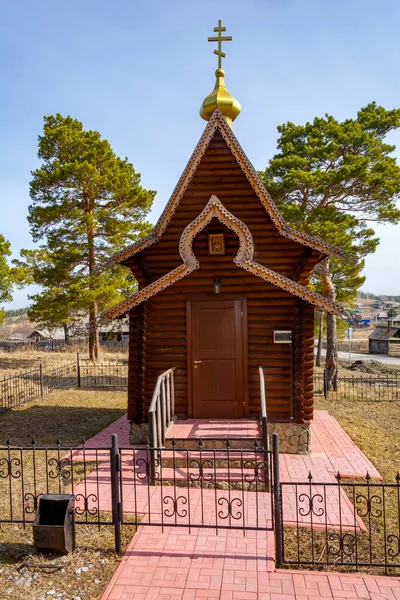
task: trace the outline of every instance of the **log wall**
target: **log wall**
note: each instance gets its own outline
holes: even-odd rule
[[[290,294],[248,273],[232,263],[240,245],[236,234],[214,219],[194,240],[193,250],[202,268],[146,301],[145,323],[138,308],[131,312],[129,400],[129,419],[147,421],[147,412],[158,375],[172,366],[176,366],[176,412],[183,417],[188,415],[186,332],[186,301],[193,295],[203,295],[215,299],[212,288],[215,276],[220,277],[222,288],[220,298],[227,294],[247,297],[248,326],[249,416],[259,416],[260,408],[258,366],[263,365],[266,379],[268,413],[271,420],[284,421],[293,415],[299,423],[312,418],[313,328],[313,308]],[[212,194],[216,195],[228,210],[245,223],[251,231],[255,248],[254,260],[306,285],[312,269],[321,256],[318,252],[280,235],[221,136],[218,132],[212,141],[165,232],[160,241],[124,262],[138,278],[140,287],[149,284],[182,263],[178,248],[182,231],[204,208]],[[290,355],[292,348],[287,344],[273,344],[273,330],[278,329],[293,329],[302,327],[302,334],[298,340],[296,376]],[[226,251],[225,256],[208,256],[208,234],[213,232],[225,233]],[[136,331],[146,340],[144,346],[137,338]]]

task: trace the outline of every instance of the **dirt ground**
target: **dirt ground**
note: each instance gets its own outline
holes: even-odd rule
[[[31,600],[70,600],[79,598],[83,600],[98,600],[119,563],[120,557],[115,555],[113,525],[77,525],[77,550],[67,556],[53,555],[42,555],[36,552],[32,545],[32,527],[28,523],[25,528],[21,525],[3,523],[0,528],[0,599]],[[9,438],[13,445],[30,446],[33,436],[38,446],[54,446],[58,436],[64,446],[74,446],[80,444],[82,437],[88,439],[125,413],[127,392],[121,391],[103,391],[72,390],[54,393],[41,400],[31,402],[2,414],[0,418],[0,446]],[[0,479],[0,512],[9,510],[8,481]],[[135,531],[134,525],[122,527],[122,540],[124,549],[130,541]],[[30,461],[24,461],[24,481],[28,482],[32,476]],[[18,509],[19,496],[13,500],[14,512]],[[111,523],[111,515],[103,514],[101,519]]]

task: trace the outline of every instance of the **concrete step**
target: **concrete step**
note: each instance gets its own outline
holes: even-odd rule
[[[164,466],[159,472],[156,484],[160,485],[209,489],[219,489],[226,490],[231,489],[251,491],[266,491],[266,472],[261,468],[257,473],[252,469],[231,468],[227,469],[219,468],[204,468],[202,473],[197,469],[180,467],[173,469]]]
[[[172,448],[174,439],[176,448],[194,449],[198,449],[200,440],[202,445],[202,449],[227,450],[227,438],[192,438],[175,438],[167,437],[165,441],[165,447]],[[238,438],[236,437],[229,440],[230,449],[245,449],[252,450],[256,441],[258,447],[261,447],[262,440],[257,438]]]
[[[235,469],[255,469],[251,463],[258,462],[260,469],[265,459],[264,453],[260,452],[246,450],[242,452],[234,449],[229,451],[225,450],[210,450],[208,449],[200,451],[190,449],[184,450],[167,451],[163,451],[161,457],[162,468],[198,468],[198,463],[203,463],[205,468],[214,469],[226,468]],[[210,464],[204,464],[204,461],[210,461]]]

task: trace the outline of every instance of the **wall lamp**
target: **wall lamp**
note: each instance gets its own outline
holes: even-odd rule
[[[214,292],[216,294],[220,294],[221,288],[221,282],[219,278],[220,277],[215,277],[213,284]]]

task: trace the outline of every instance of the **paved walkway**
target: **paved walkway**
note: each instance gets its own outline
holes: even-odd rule
[[[359,574],[317,573],[306,571],[275,571],[273,559],[274,553],[272,532],[248,532],[245,538],[238,532],[227,531],[216,536],[212,530],[196,530],[189,534],[172,528],[162,534],[158,528],[139,527],[118,568],[103,595],[101,600],[195,600],[199,599],[240,600],[324,600],[341,599],[400,600],[400,578],[365,576]]]
[[[272,530],[244,531],[216,528],[216,524],[226,524],[224,508],[230,492],[242,500],[242,505],[235,508],[243,514],[248,526],[257,521],[265,527],[271,527],[271,510],[270,495],[266,493],[188,488],[177,488],[176,494],[171,487],[149,486],[145,476],[144,464],[148,457],[144,448],[134,450],[129,446],[128,425],[124,416],[87,442],[86,448],[109,448],[111,433],[118,433],[122,450],[123,496],[124,512],[141,513],[145,522],[163,522],[164,527],[152,525],[140,526],[101,600],[154,600],[216,598],[223,600],[312,600],[316,598],[359,598],[400,600],[400,578],[316,573],[304,571],[275,571],[274,556],[274,535]],[[333,482],[338,469],[344,477],[364,477],[368,471],[371,477],[381,479],[380,474],[327,411],[316,411],[312,426],[313,452],[310,456],[281,455],[281,480],[289,483],[284,489],[284,523],[291,524],[298,518],[294,507],[301,490],[298,482],[304,482],[311,470],[315,482]],[[99,452],[99,465],[76,490],[88,494],[97,490],[99,510],[110,510],[109,460],[107,452]],[[338,487],[334,487],[327,498],[330,526],[346,528],[346,521],[354,529],[354,510],[346,495],[339,490],[342,515],[339,520],[338,505]],[[213,423],[177,423],[176,437],[217,437]],[[192,528],[168,526],[177,518],[174,510],[167,516],[164,510],[180,496],[177,508],[183,516],[179,518],[181,525],[192,524]],[[233,425],[228,435],[233,439],[240,436]],[[205,514],[204,528],[196,527]],[[357,526],[363,528],[362,520],[358,519]],[[233,524],[243,523],[243,516]],[[318,521],[314,519],[313,526],[318,528]],[[303,525],[310,525],[305,517]]]

